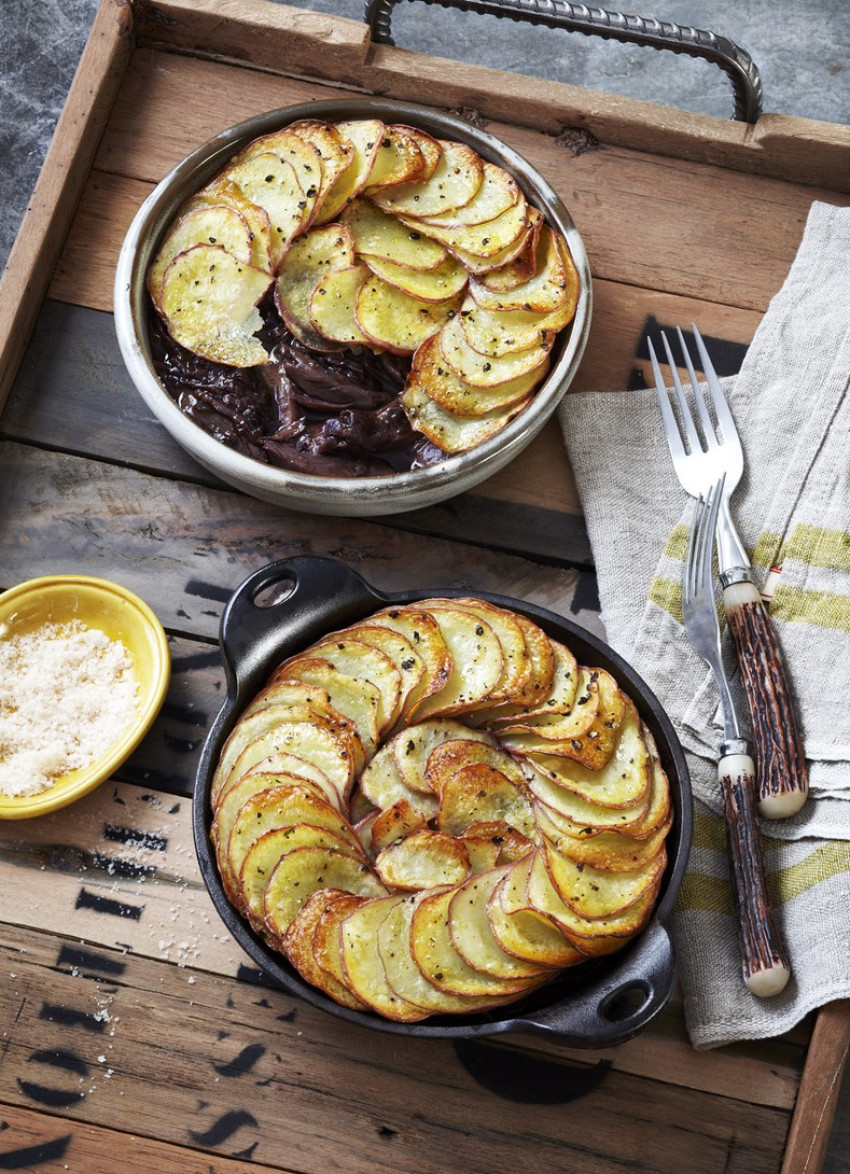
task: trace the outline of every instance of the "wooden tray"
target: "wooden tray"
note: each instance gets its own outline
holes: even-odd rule
[[[479,119],[525,155],[559,190],[585,238],[595,276],[594,326],[576,388],[621,388],[640,377],[639,345],[649,317],[675,324],[697,317],[705,333],[726,340],[733,369],[793,258],[812,199],[850,204],[850,134],[842,127],[768,115],[751,127],[373,45],[366,25],[252,0],[104,0],[0,289],[0,515],[1,587],[50,571],[75,570],[116,579],[145,597],[169,631],[175,676],[156,729],[114,781],[63,813],[0,827],[1,949],[4,961],[1,1166],[100,1172],[216,1170],[217,1174],[386,1170],[433,1174],[510,1171],[531,1160],[547,1172],[813,1172],[821,1167],[850,1034],[850,1004],[832,1004],[780,1039],[697,1053],[688,1045],[677,1001],[639,1038],[611,1053],[574,1052],[544,1040],[517,1038],[471,1044],[399,1039],[347,1025],[266,987],[223,930],[201,883],[191,842],[189,798],[199,746],[223,689],[215,636],[223,602],[248,572],[275,558],[301,553],[342,557],[385,590],[462,585],[523,597],[599,628],[591,556],[563,446],[554,425],[513,465],[475,492],[437,508],[377,523],[308,517],[247,499],[216,482],[177,447],[145,410],[124,372],[112,334],[111,293],[116,250],[140,201],[175,161],[222,128],[263,110],[352,91],[429,101]]]

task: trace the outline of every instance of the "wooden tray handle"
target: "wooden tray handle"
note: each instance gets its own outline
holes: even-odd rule
[[[711,32],[654,18],[628,15],[560,0],[424,0],[449,8],[525,21],[531,23],[670,51],[707,60],[722,69],[731,80],[734,93],[734,118],[753,124],[758,119],[762,106],[762,83],[758,69],[747,52],[728,39]],[[372,40],[377,43],[394,44],[390,30],[392,9],[399,0],[367,0],[365,19],[371,30]]]

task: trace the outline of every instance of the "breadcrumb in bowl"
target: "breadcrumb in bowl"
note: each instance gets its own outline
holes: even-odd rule
[[[122,585],[90,576],[55,575],[30,580],[0,594],[0,654],[5,665],[3,688],[0,692],[0,819],[28,818],[55,811],[97,788],[132,754],[150,728],[163,703],[170,678],[170,659],[165,631],[148,605]],[[16,682],[22,694],[15,699]]]

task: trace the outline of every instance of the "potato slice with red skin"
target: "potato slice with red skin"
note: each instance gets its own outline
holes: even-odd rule
[[[416,182],[423,178],[427,167],[426,160],[416,139],[403,126],[396,124],[387,124],[376,153],[372,167],[363,185],[363,193],[368,196],[412,182]]]
[[[342,963],[342,947],[340,929],[342,921],[352,912],[371,899],[343,891],[326,889],[328,899],[325,909],[318,917],[313,934],[313,948],[315,960],[322,971],[335,981],[350,991]],[[321,987],[329,993],[328,987]],[[359,998],[358,1003],[365,1007]],[[351,991],[352,998],[357,998]]]
[[[536,369],[542,369],[547,362],[554,342],[554,336],[548,337],[539,344],[524,351],[514,352],[499,356],[485,356],[474,350],[470,345],[464,333],[461,316],[456,315],[440,331],[440,347],[444,361],[465,382],[474,386],[485,388],[495,387],[517,379]]]
[[[560,726],[558,717],[554,714],[526,718],[528,733],[538,735],[549,744],[548,753],[559,754],[571,758],[591,770],[600,771],[608,761],[618,741],[622,724],[626,716],[630,702],[610,674],[600,669],[594,669],[591,675],[595,676],[599,699],[597,711],[588,727],[580,734],[564,738],[559,734]],[[638,721],[635,713],[632,718],[637,725]]]
[[[527,400],[530,394],[544,377],[549,363],[515,379],[491,388],[476,387],[463,380],[448,365],[443,357],[439,337],[434,335],[417,349],[405,387],[411,405],[421,404],[427,398],[452,415],[463,418],[485,417],[492,413]]]
[[[161,308],[162,287],[165,271],[172,260],[180,253],[199,244],[220,246],[242,264],[252,264],[252,243],[250,229],[244,217],[234,209],[222,204],[200,206],[183,213],[171,227],[160,245],[147,273],[148,290],[156,308]]]
[[[420,128],[407,124],[394,124],[399,130],[414,140],[423,156],[424,164],[422,172],[417,181],[420,183],[431,178],[442,157],[442,147],[436,138]]]
[[[426,436],[436,447],[449,454],[468,451],[499,433],[528,406],[532,397],[474,416],[459,416],[444,408],[427,394],[418,383],[408,383],[402,396],[401,402],[412,428]]]
[[[637,870],[657,855],[664,843],[672,823],[672,810],[663,824],[645,839],[639,839],[616,832],[609,832],[585,829],[589,834],[581,835],[567,835],[551,817],[547,809],[536,803],[535,814],[537,825],[543,837],[551,843],[557,851],[578,863],[586,863],[601,871],[621,872]]]
[[[470,729],[462,723],[445,717],[438,717],[420,721],[395,736],[391,743],[398,771],[408,788],[426,794],[432,793],[432,788],[427,778],[427,767],[430,756],[436,748],[446,742],[459,739],[484,743],[493,748],[498,744],[488,731]]]
[[[499,258],[494,258],[490,266],[479,265],[477,259],[471,258],[470,271],[489,290],[495,292],[508,290],[531,279],[536,272],[539,259],[539,241],[545,225],[542,213],[532,205],[528,206],[528,220],[525,238],[517,243],[518,247],[509,250],[510,255]]]
[[[528,855],[540,837],[536,830],[532,833],[533,839],[527,837],[503,820],[493,820],[473,823],[468,827],[468,835],[476,837],[488,837],[498,848],[497,864],[501,865],[513,863]]]
[[[528,979],[551,977],[551,969],[519,958],[504,951],[494,935],[488,915],[488,905],[494,891],[504,879],[508,869],[503,866],[486,873],[472,877],[458,887],[449,904],[448,911],[450,937],[455,948],[467,964],[475,970],[501,980]]]
[[[348,205],[340,217],[340,222],[350,232],[356,252],[360,257],[376,257],[408,266],[413,269],[425,271],[434,270],[447,259],[447,251],[442,245],[426,237],[417,229],[409,229],[394,217],[365,199],[357,199]]]
[[[600,678],[597,670],[581,666],[574,675],[576,679],[572,702],[562,710],[553,707],[550,711],[534,715],[519,714],[510,722],[502,725],[500,735],[507,747],[519,753],[530,752],[530,748],[537,746],[543,752],[550,752],[545,744],[539,743],[567,744],[584,736],[598,718],[600,706]],[[563,681],[565,686],[564,695],[569,693],[572,677]]]
[[[305,653],[301,653],[287,659],[276,671],[272,679],[286,678],[293,667],[298,667],[305,660],[311,660],[318,657],[327,661],[340,672],[367,680],[378,690],[377,709],[378,732],[381,737],[394,720],[400,708],[402,681],[401,673],[389,657],[377,647],[343,633],[329,635],[315,644]]]
[[[360,287],[371,271],[360,264],[342,269],[335,269],[325,274],[314,287],[310,301],[310,326],[320,335],[333,341],[349,345],[367,345],[370,341],[360,328],[355,317],[355,308]]]
[[[235,367],[248,367],[268,362],[268,355],[255,335],[264,325],[257,306],[270,284],[270,275],[238,260],[219,245],[196,245],[176,256],[165,269],[160,290],[160,309],[172,338],[187,349],[212,361]]]
[[[529,769],[508,754],[500,745],[463,736],[438,746],[429,754],[425,775],[427,783],[437,795],[442,795],[443,788],[450,779],[468,766],[483,764],[505,776],[522,792],[527,791],[526,775]]]
[[[266,885],[279,861],[290,852],[302,847],[319,847],[355,855],[361,846],[354,836],[341,836],[325,828],[299,822],[265,831],[250,847],[242,863],[239,875],[240,908],[255,929],[260,933],[264,926],[264,897]]]
[[[528,212],[526,202],[521,198],[492,219],[483,223],[442,225],[433,219],[426,222],[407,218],[403,221],[411,228],[421,227],[421,231],[451,250],[486,261],[516,247],[524,235],[528,221]]]
[[[411,713],[417,722],[428,716],[445,716],[468,709],[479,701],[484,701],[498,684],[504,668],[504,656],[497,636],[492,627],[473,613],[460,607],[452,600],[432,600],[427,601],[427,608],[439,625],[453,663],[452,670],[448,680],[441,691],[423,699]]]
[[[450,246],[450,252],[461,262],[471,275],[486,273],[509,263],[524,253],[530,239],[538,233],[543,221],[541,213],[531,206],[527,204],[525,226],[512,242],[497,252],[489,254],[473,253],[455,245]]]
[[[477,615],[493,628],[501,646],[504,659],[503,673],[497,686],[489,695],[488,702],[496,702],[521,690],[529,679],[531,667],[523,631],[512,612],[482,600],[470,597],[459,597],[455,603]]]
[[[296,849],[282,857],[274,869],[265,890],[264,915],[272,933],[281,937],[312,893],[324,888],[338,888],[357,896],[376,897],[383,895],[386,891],[360,854],[350,854],[326,848],[305,846]]]
[[[377,855],[374,867],[381,880],[391,889],[417,891],[461,882],[470,875],[469,856],[463,843],[451,836],[426,828],[418,830],[388,846]]]
[[[310,324],[310,305],[313,289],[330,270],[349,268],[355,263],[354,243],[349,232],[341,224],[329,224],[315,227],[291,243],[280,263],[275,288],[276,305],[285,323],[292,333],[309,345],[316,335]]]
[[[362,904],[340,922],[341,957],[346,984],[353,993],[370,1007],[384,1017],[397,1022],[414,1022],[427,1016],[428,1012],[404,999],[389,985],[378,948],[378,936],[381,924],[393,908],[404,900],[404,894],[395,894]]]
[[[347,168],[339,174],[325,195],[315,218],[315,223],[325,223],[336,218],[345,207],[359,195],[373,166],[385,129],[384,124],[376,119],[346,121],[336,124],[341,137],[352,147],[352,157]]]
[[[586,960],[586,956],[567,938],[553,921],[530,907],[527,892],[528,873],[533,858],[529,855],[509,867],[504,878],[493,892],[488,902],[488,915],[493,935],[504,951],[531,963],[558,968],[576,965]]]
[[[439,161],[430,178],[420,183],[407,184],[373,195],[376,204],[395,215],[410,215],[416,217],[433,216],[465,206],[471,202],[483,182],[483,162],[474,150],[465,144],[446,140],[438,140],[442,153]]]
[[[438,303],[420,301],[372,275],[360,285],[357,295],[355,313],[357,322],[364,333],[374,344],[401,355],[413,353],[426,339],[439,332],[460,305],[460,296]]]
[[[432,226],[438,229],[478,225],[494,220],[524,198],[515,180],[505,170],[494,164],[484,161],[482,183],[473,199],[463,207],[449,210],[434,216],[420,218],[427,233]]]
[[[323,176],[322,159],[317,147],[287,127],[260,137],[252,141],[234,158],[219,178],[227,179],[232,168],[259,154],[274,154],[293,168],[301,188],[310,203],[311,209],[303,227],[308,226],[311,221]]]
[[[470,282],[470,295],[481,309],[499,312],[512,311],[528,311],[546,314],[561,306],[565,300],[574,296],[572,282],[568,279],[567,267],[560,246],[560,235],[548,225],[544,225],[539,236],[537,262],[534,274],[526,280],[506,290],[492,290],[488,284],[488,275],[481,275]]]
[[[575,301],[566,296],[562,305],[545,314],[524,310],[494,311],[481,309],[471,296],[467,294],[460,311],[464,335],[471,347],[480,353],[490,355],[504,355],[525,350],[532,346],[539,345],[554,337],[569,324],[575,313]]]
[[[529,699],[527,704],[504,705],[494,709],[484,711],[496,730],[521,730],[527,728],[526,721],[532,717],[571,713],[576,698],[580,676],[576,657],[565,645],[546,636],[540,629],[536,629],[537,635],[526,633],[533,662],[536,658],[540,663],[541,687],[536,696]]]
[[[345,985],[331,975],[319,965],[316,955],[314,939],[318,922],[327,910],[341,897],[350,899],[351,895],[340,890],[323,889],[313,892],[281,937],[273,933],[266,926],[266,933],[274,945],[283,952],[305,981],[329,995],[336,1003],[357,1010],[364,1010],[365,1006]]]
[[[557,850],[551,841],[544,840],[545,863],[552,883],[563,901],[580,916],[592,921],[608,917],[614,912],[619,913],[634,904],[649,890],[657,887],[666,864],[666,852],[663,846],[656,855],[632,871],[617,872],[598,870],[584,862],[577,862]]]
[[[377,256],[363,256],[363,261],[375,276],[403,292],[424,302],[441,302],[458,296],[464,291],[468,278],[467,270],[454,258],[449,256],[434,269],[419,270]]]

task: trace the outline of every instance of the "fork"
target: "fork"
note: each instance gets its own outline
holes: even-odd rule
[[[738,912],[738,938],[745,984],[756,997],[768,997],[782,992],[790,976],[790,968],[770,904],[765,877],[763,856],[756,815],[755,770],[748,741],[741,736],[741,726],[721,657],[719,624],[715,602],[713,570],[713,550],[724,487],[723,477],[696,504],[682,580],[682,607],[684,627],[691,646],[710,665],[719,689],[724,722],[724,736],[719,748],[718,779],[723,797],[736,903]]]
[[[788,678],[776,636],[753,577],[750,562],[730,515],[729,502],[744,469],[743,449],[723,391],[697,326],[691,325],[716,420],[715,424],[681,329],[676,329],[698,418],[698,428],[666,334],[661,335],[674,387],[667,389],[651,339],[647,340],[664,428],[676,472],[683,487],[691,496],[700,497],[722,474],[726,476],[719,504],[716,545],[725,612],[735,646],[748,706],[759,773],[759,813],[768,818],[786,818],[801,808],[808,794],[808,775]],[[680,428],[670,398],[674,397],[682,423]]]

